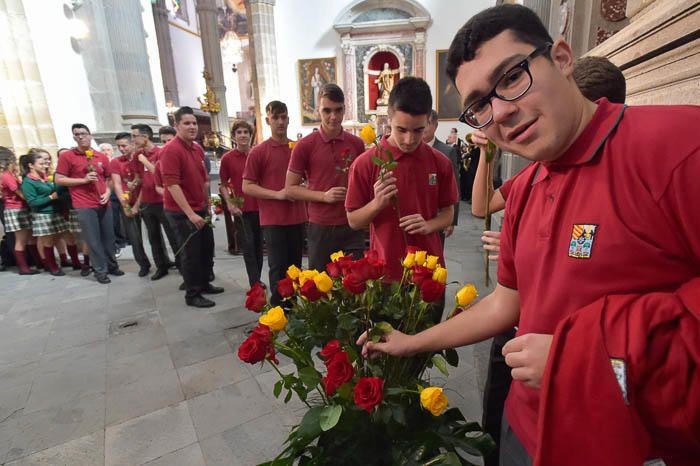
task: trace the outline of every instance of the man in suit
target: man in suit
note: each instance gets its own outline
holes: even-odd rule
[[[449,145],[437,139],[435,135],[438,125],[438,113],[433,109],[430,114],[428,126],[424,129],[423,141],[427,144],[443,154],[451,161],[453,168],[455,177],[456,185],[460,187],[460,171],[461,161],[457,145]],[[454,204],[454,218],[452,224],[445,229],[441,235],[444,244],[444,238],[448,237],[454,232],[454,227],[458,224],[459,212],[459,200]]]

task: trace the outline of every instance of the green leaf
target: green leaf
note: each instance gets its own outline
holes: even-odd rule
[[[274,386],[273,393],[276,398],[279,398],[279,396],[283,387],[284,383],[284,380],[280,380],[276,382]]]
[[[341,416],[343,410],[341,405],[332,405],[330,406],[325,406],[322,411],[320,415],[320,426],[322,431],[328,431],[332,429],[338,423]]]
[[[449,374],[447,367],[447,364],[444,358],[438,354],[437,354],[432,357],[432,361],[435,366],[441,373],[447,377]]]
[[[407,426],[406,415],[406,410],[404,405],[398,404],[392,404],[391,406],[392,418],[399,424],[403,426]]]
[[[353,399],[353,388],[351,384],[350,383],[346,383],[336,390],[336,394],[342,399],[348,401]]]
[[[380,167],[384,165],[384,161],[380,159],[374,155],[372,155],[371,158],[372,162],[376,165],[380,166]]]
[[[383,321],[376,324],[375,324],[374,328],[381,332],[383,334],[387,334],[393,331],[393,328],[391,324],[387,322]]]
[[[294,393],[290,390],[289,390],[286,395],[284,401],[285,404],[289,402],[290,401],[292,397],[292,393]]]
[[[456,350],[452,348],[444,350],[444,354],[445,358],[449,365],[453,366],[454,367],[458,367],[459,361],[459,356]]]
[[[317,407],[311,408],[304,416],[300,424],[297,434],[305,439],[312,439],[318,437],[322,431],[320,424],[320,417],[324,407],[318,405]]]
[[[309,388],[312,388],[318,385],[321,381],[321,376],[319,372],[315,368],[311,367],[305,367],[298,370],[299,378],[304,385]]]
[[[357,317],[349,313],[341,315],[338,319],[338,327],[344,330],[351,331],[355,329],[359,320]]]

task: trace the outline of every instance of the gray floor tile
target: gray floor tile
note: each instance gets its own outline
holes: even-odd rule
[[[104,432],[101,430],[94,433],[36,453],[19,460],[7,463],[7,466],[104,466]]]
[[[199,443],[195,443],[193,444],[181,449],[165,455],[159,458],[144,464],[143,466],[207,466],[204,459]]]
[[[120,385],[129,384],[139,380],[146,376],[159,374],[171,371],[174,369],[169,350],[166,346],[152,350],[130,355],[119,359],[107,362],[106,387],[110,389]]]
[[[29,397],[31,386],[31,384],[24,384],[0,390],[0,423],[12,417],[17,417],[23,410]]]
[[[169,345],[172,357],[175,367],[179,368],[193,364],[232,352],[232,348],[228,341],[222,333],[218,333],[188,338],[187,340],[176,342]]]
[[[176,371],[172,369],[166,372],[155,373],[151,375],[144,375],[131,383],[106,389],[106,406],[105,423],[109,426],[143,415],[180,402],[184,399]]]
[[[235,354],[231,353],[220,356],[188,366],[182,367],[177,370],[180,378],[182,388],[185,398],[189,399],[209,392],[230,384],[236,383],[251,377],[251,374],[245,364],[240,361]]]

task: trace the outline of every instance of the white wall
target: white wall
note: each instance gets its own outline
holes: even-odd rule
[[[340,48],[340,37],[333,28],[333,22],[339,13],[352,2],[346,0],[278,0],[275,7],[275,28],[280,89],[279,99],[287,103],[290,113],[290,123],[289,134],[295,136],[298,131],[306,135],[311,131],[311,127],[302,127],[300,119],[300,103],[297,59],[304,59],[336,56],[338,79],[342,84],[342,52]],[[455,32],[472,16],[483,9],[495,4],[495,0],[472,0],[468,1],[442,0],[416,0],[429,11],[432,19],[431,25],[426,32],[426,80],[435,94],[435,71],[436,49],[448,49]],[[462,136],[467,130],[467,126],[458,122],[442,121],[438,129],[438,137],[445,139],[451,127],[457,127]]]
[[[186,3],[189,15],[189,23],[169,15],[171,23],[170,28],[171,41],[174,59],[180,106],[189,106],[198,108],[199,104],[196,99],[204,94],[206,90],[206,84],[202,74],[204,67],[204,61],[194,1],[188,0]],[[170,2],[165,3],[171,8]]]
[[[71,35],[74,30],[70,22],[63,13],[63,2],[48,2],[44,0],[24,0],[23,4],[29,24],[39,71],[42,79],[52,121],[57,139],[58,147],[72,147],[74,143],[71,132],[71,125],[76,122],[82,122],[94,130],[96,123],[86,74],[82,61],[82,57],[71,48]]]

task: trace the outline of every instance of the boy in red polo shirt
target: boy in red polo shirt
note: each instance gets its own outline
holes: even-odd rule
[[[222,157],[220,165],[220,193],[229,213],[234,216],[234,220],[238,224],[238,233],[250,286],[260,282],[263,263],[262,234],[259,217],[257,199],[244,193],[242,188],[244,172],[253,132],[252,126],[244,120],[238,120],[232,125],[231,134],[232,138],[236,144],[236,148],[228,152]]]
[[[290,143],[287,134],[289,119],[286,103],[272,100],[266,107],[266,122],[271,128],[273,136],[252,149],[249,153],[244,172],[242,188],[244,193],[257,199],[261,224],[268,252],[269,282],[272,293],[271,302],[274,306],[280,303],[281,298],[277,291],[278,281],[284,278],[288,267],[294,265],[301,268],[304,230],[306,218],[306,208],[303,202],[288,200],[285,189],[285,180],[291,154]]]
[[[114,256],[114,234],[112,213],[109,208],[111,176],[109,160],[105,155],[91,148],[92,137],[88,126],[76,122],[72,127],[73,136],[78,146],[61,154],[58,161],[55,176],[56,184],[68,187],[73,207],[78,215],[84,240],[88,246],[93,270],[98,283],[107,284],[111,281],[107,274],[118,276],[123,275]]]
[[[175,264],[170,261],[164,241],[161,227],[164,229],[174,253],[177,251],[175,235],[165,217],[163,209],[163,196],[157,192],[154,178],[155,166],[160,156],[160,149],[152,143],[153,132],[150,126],[143,124],[136,124],[131,127],[131,135],[135,150],[128,170],[141,180],[138,198],[134,204],[141,207],[135,215],[140,215],[146,227],[152,254],[156,267],[156,272],[151,276],[151,280],[158,280],[167,275],[169,268]]]
[[[349,168],[354,159],[366,150],[361,139],[344,130],[342,126],[345,107],[343,90],[337,85],[330,83],[324,85],[319,94],[318,108],[321,118],[321,128],[297,142],[293,149],[286,180],[286,187],[289,198],[307,202],[309,219],[308,234],[309,268],[322,271],[330,261],[330,255],[339,250],[352,254],[356,258],[362,257],[365,248],[363,232],[354,230],[348,225],[344,204],[347,189]]]
[[[359,229],[370,227],[370,247],[378,252],[387,265],[385,281],[400,281],[403,271],[401,263],[408,246],[416,247],[440,258],[440,262],[444,265],[443,253],[440,232],[453,223],[454,204],[459,199],[451,162],[441,153],[424,143],[422,139],[432,107],[432,97],[428,84],[420,78],[409,77],[400,79],[390,94],[388,108],[391,131],[390,135],[381,139],[380,145],[383,150],[390,150],[398,164],[397,168],[380,180],[380,168],[372,160],[372,156],[386,157],[373,148],[358,157],[351,167],[345,206],[349,223],[352,228]],[[390,199],[395,196],[398,201],[395,208]]]
[[[700,171],[700,141],[695,133],[700,108],[687,106],[627,107],[603,99],[594,104],[583,97],[572,76],[573,60],[570,46],[562,39],[554,41],[533,11],[518,5],[499,5],[473,16],[457,34],[448,53],[448,75],[453,79],[466,107],[461,120],[485,133],[498,147],[535,161],[518,176],[507,199],[496,290],[467,312],[412,337],[393,331],[377,344],[367,343],[363,351],[405,355],[476,343],[517,325],[519,334],[502,349],[514,379],[507,400],[501,442],[502,465],[539,465],[638,464],[658,456],[672,464],[693,464],[700,454],[697,426],[700,422],[698,391],[692,388],[700,385],[700,356],[697,351],[697,336],[700,332],[700,241],[699,184],[694,179]],[[592,347],[573,350],[562,344],[570,333],[578,343],[588,331]],[[540,386],[552,405],[540,405]],[[576,386],[576,399],[566,400],[570,387]],[[667,351],[669,341],[677,342],[672,351]],[[678,392],[679,380],[688,390]],[[617,460],[605,461],[611,452]],[[624,440],[615,444],[617,433]]]
[[[213,256],[214,238],[211,226],[207,225],[209,186],[209,179],[204,162],[204,152],[201,146],[195,142],[198,132],[198,125],[193,109],[184,105],[174,114],[177,137],[162,148],[160,164],[163,182],[166,188],[164,195],[164,205],[165,215],[175,233],[181,251],[180,265],[186,291],[185,298],[187,305],[200,308],[213,307],[215,303],[201,295],[223,293],[223,288],[214,286],[209,283],[209,276],[213,274]]]

